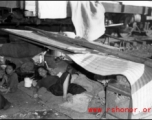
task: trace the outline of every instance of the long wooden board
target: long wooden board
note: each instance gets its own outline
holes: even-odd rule
[[[64,36],[56,34],[53,34],[46,31],[33,28],[30,28],[36,32],[40,33],[42,35],[38,35],[34,33],[31,31],[16,30],[8,29],[3,29],[3,30],[12,34],[13,34],[24,37],[25,38],[31,39],[33,41],[38,42],[47,46],[53,46],[51,45],[58,47],[62,47],[62,49],[67,49],[72,46],[78,48],[78,47],[84,49],[84,48],[89,49],[93,51],[94,50],[111,55],[113,55],[120,58],[131,61],[144,64],[148,66],[152,67],[152,60],[147,58],[141,58],[136,56],[130,55],[127,54],[120,51],[108,48],[104,46],[101,46],[97,44],[83,40],[78,40],[74,39]]]

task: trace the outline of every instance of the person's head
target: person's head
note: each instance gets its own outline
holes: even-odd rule
[[[48,73],[48,70],[44,67],[42,66],[38,68],[38,73],[41,77],[45,78],[43,77],[47,77]]]
[[[8,75],[13,73],[14,71],[15,73],[16,65],[13,63],[8,63],[6,68],[6,72]]]

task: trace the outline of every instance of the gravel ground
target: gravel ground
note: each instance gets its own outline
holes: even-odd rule
[[[12,103],[12,104],[11,108],[10,108],[6,110],[0,110],[0,118],[7,118],[16,119],[35,118],[40,119],[40,117],[36,116],[35,117],[31,114],[34,113],[36,112],[34,111],[41,111],[42,114],[44,110],[45,112],[45,114],[48,110],[52,109],[43,104],[39,101],[32,98],[25,93],[20,90],[19,90],[15,93],[11,93],[4,95],[5,98]],[[44,118],[48,117],[49,119],[53,118],[51,119],[55,119],[58,118],[56,119],[62,118],[69,119],[71,118],[67,116],[58,112],[55,112],[55,110],[51,110],[54,112],[50,112],[48,115],[47,113],[46,116],[42,116],[41,115],[41,119]]]

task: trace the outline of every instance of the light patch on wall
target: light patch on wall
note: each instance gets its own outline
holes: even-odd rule
[[[49,18],[53,19],[62,18],[66,18],[67,16],[67,2],[69,1],[40,1],[38,2],[39,14],[39,18],[44,18],[42,19]]]
[[[33,12],[33,16],[37,15],[36,14],[36,2],[34,1],[25,1],[25,9],[29,11],[32,11]]]

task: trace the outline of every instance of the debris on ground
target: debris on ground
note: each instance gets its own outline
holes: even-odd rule
[[[20,112],[13,115],[2,115],[1,114],[0,119],[62,119],[60,118],[65,119],[72,119],[68,116],[63,114],[56,111],[52,109],[48,110],[40,110],[42,111],[38,110],[29,112]]]

